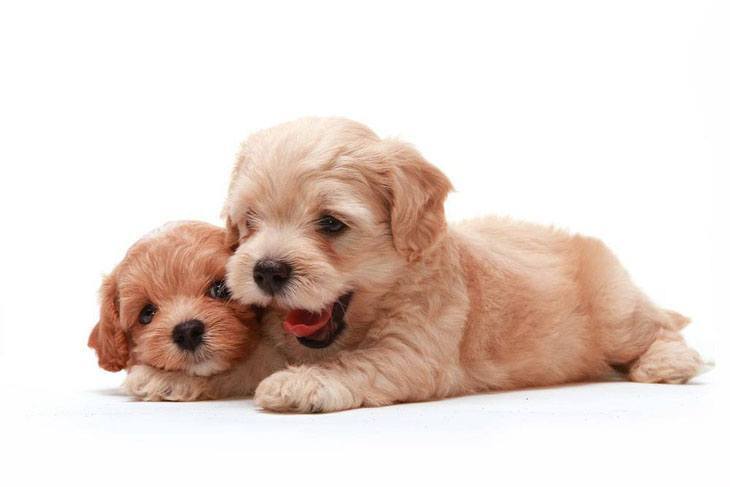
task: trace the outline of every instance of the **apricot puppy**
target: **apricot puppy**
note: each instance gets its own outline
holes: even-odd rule
[[[249,307],[231,300],[224,281],[225,264],[231,253],[225,242],[224,229],[200,222],[175,222],[167,225],[145,237],[132,246],[122,261],[102,283],[100,318],[89,338],[89,346],[96,350],[101,368],[111,371],[130,369],[124,388],[131,394],[149,400],[188,400],[223,397],[250,393],[261,379],[284,364],[271,350],[259,345],[255,315]]]
[[[230,241],[237,249],[227,265],[227,281],[233,297],[242,303],[277,308],[287,315],[283,325],[266,326],[264,332],[294,365],[263,380],[255,392],[255,402],[266,410],[316,412],[433,399],[477,392],[604,378],[615,366],[626,369],[629,381],[685,383],[703,366],[698,354],[687,346],[678,331],[689,321],[683,315],[657,307],[636,287],[612,253],[599,240],[544,227],[492,217],[447,226],[443,203],[452,186],[446,176],[409,145],[379,138],[365,126],[345,119],[304,119],[253,134],[243,146],[232,176],[225,213]]]

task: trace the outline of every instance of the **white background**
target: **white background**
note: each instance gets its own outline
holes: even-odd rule
[[[16,484],[67,479],[77,484],[216,483],[364,484],[374,482],[516,484],[522,481],[617,485],[623,483],[718,485],[727,480],[727,450],[728,226],[727,199],[730,122],[730,14],[727,1],[629,1],[599,2],[361,2],[162,3],[154,2],[1,2],[0,7],[0,399],[0,475]],[[457,189],[446,205],[450,219],[497,212],[600,236],[616,251],[637,281],[658,303],[694,317],[687,338],[719,367],[686,387],[611,383],[532,390],[321,416],[284,416],[257,412],[249,401],[184,404],[144,404],[114,394],[123,376],[99,371],[85,340],[97,318],[96,292],[102,278],[140,235],[170,219],[202,219],[217,223],[231,162],[240,141],[253,130],[307,115],[339,115],[365,122],[383,136],[398,136],[414,144],[449,175]]]

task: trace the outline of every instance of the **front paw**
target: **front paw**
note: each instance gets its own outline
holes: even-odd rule
[[[255,392],[254,401],[256,405],[262,408],[279,412],[295,412],[302,413],[331,412],[359,407],[351,391],[335,378],[328,375],[327,371],[321,371],[314,367],[308,367],[300,366],[277,372],[267,378],[260,383]]]
[[[200,378],[192,377],[182,373],[169,372],[145,365],[137,365],[130,368],[122,389],[128,394],[145,401],[193,401],[202,398],[202,388],[199,383]]]

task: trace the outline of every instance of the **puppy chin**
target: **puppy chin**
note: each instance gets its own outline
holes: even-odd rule
[[[186,367],[186,371],[189,375],[202,376],[204,377],[216,374],[223,371],[227,369],[226,364],[214,359],[209,359],[204,361],[190,365],[191,366]]]

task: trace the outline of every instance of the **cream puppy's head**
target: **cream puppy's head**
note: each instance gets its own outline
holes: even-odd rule
[[[353,343],[362,337],[377,308],[378,300],[397,280],[412,262],[417,261],[435,245],[443,235],[446,227],[443,204],[451,186],[447,178],[410,146],[394,140],[381,140],[365,126],[345,119],[302,119],[253,134],[243,145],[233,172],[224,213],[227,223],[229,243],[236,252],[227,265],[227,281],[233,297],[245,303],[278,308],[287,314],[280,330],[270,330],[288,349],[307,354],[328,352]]]
[[[140,240],[131,247],[122,261],[103,282],[100,293],[101,297],[100,317],[89,338],[89,346],[96,350],[101,368],[114,372],[140,363],[161,369],[204,376],[227,370],[239,359],[246,355],[254,345],[255,333],[249,327],[255,323],[255,314],[251,309],[231,299],[224,281],[225,265],[231,254],[222,228],[199,222],[175,222],[158,229]]]

